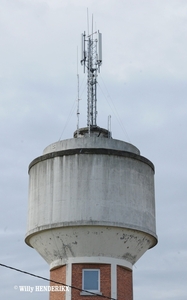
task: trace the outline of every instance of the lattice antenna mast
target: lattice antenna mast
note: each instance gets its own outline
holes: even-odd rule
[[[78,47],[77,50],[77,138],[79,134],[79,114],[80,116],[79,107],[80,98],[79,95],[79,79],[78,64]]]
[[[82,52],[81,63],[84,67],[84,72],[85,74],[85,69],[87,69],[87,125],[89,129],[89,134],[90,132],[90,127],[94,127],[97,126],[97,80],[98,72],[100,72],[100,67],[102,63],[102,35],[99,31],[94,33],[92,29],[92,34],[91,34],[87,36],[85,32],[82,35]]]

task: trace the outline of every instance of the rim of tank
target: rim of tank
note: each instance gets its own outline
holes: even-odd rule
[[[78,154],[82,155],[83,154],[107,155],[111,155],[115,156],[124,157],[137,160],[142,162],[148,165],[152,168],[153,172],[155,172],[154,164],[149,160],[146,158],[142,156],[131,152],[120,150],[111,149],[103,148],[73,148],[75,149],[70,149],[57,151],[45,154],[34,159],[29,165],[28,171],[29,170],[36,164],[40,162],[44,161],[48,159],[52,159],[56,157],[66,156]]]
[[[158,242],[158,238],[156,233],[140,227],[133,225],[133,227],[125,224],[118,224],[114,225],[103,222],[94,222],[91,224],[87,222],[82,223],[74,222],[61,222],[59,223],[55,223],[48,225],[44,225],[36,227],[33,229],[29,230],[26,234],[25,239],[25,243],[30,246],[32,247],[29,242],[30,238],[36,234],[39,233],[52,230],[55,229],[57,229],[69,227],[90,227],[88,226],[109,227],[120,228],[129,230],[141,232],[147,235],[151,236],[154,241],[154,244],[149,248],[153,248]]]

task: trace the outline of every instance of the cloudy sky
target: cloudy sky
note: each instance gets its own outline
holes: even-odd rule
[[[42,276],[49,277],[48,266],[34,249],[28,247],[24,242],[26,230],[28,185],[28,165],[35,157],[40,156],[46,146],[60,139],[71,138],[76,127],[77,71],[77,46],[80,46],[80,34],[87,29],[87,9],[94,14],[94,27],[103,33],[103,64],[99,80],[98,95],[98,125],[107,128],[107,115],[112,115],[112,133],[114,138],[130,142],[140,149],[142,155],[151,160],[156,167],[155,180],[158,245],[146,253],[134,266],[134,300],[187,300],[187,177],[186,173],[187,161],[187,98],[187,0],[181,0],[56,0],[0,0],[0,165],[0,262]],[[21,300],[25,299],[48,300],[48,293],[21,293],[13,287],[17,285],[47,285],[44,281],[0,267],[0,296],[8,299]],[[80,126],[86,126],[86,78],[80,65]]]

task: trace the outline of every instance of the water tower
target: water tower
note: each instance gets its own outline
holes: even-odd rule
[[[56,142],[45,148],[43,154],[32,161],[29,166],[29,197],[28,224],[26,238],[26,243],[37,251],[49,265],[51,279],[78,288],[72,288],[66,291],[50,291],[50,300],[64,299],[69,300],[90,300],[95,293],[94,300],[105,299],[100,296],[121,300],[133,300],[132,273],[133,264],[149,249],[155,246],[157,241],[155,222],[154,169],[152,162],[140,155],[140,151],[134,146],[128,143],[112,138],[110,130],[97,127],[97,79],[102,60],[101,34],[97,32],[90,35],[82,34],[82,57],[81,62],[87,73],[87,126],[80,129],[78,124],[73,138]]]

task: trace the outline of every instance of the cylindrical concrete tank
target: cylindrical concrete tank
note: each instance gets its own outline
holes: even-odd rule
[[[51,268],[55,268],[67,262],[69,258],[78,257],[108,257],[124,260],[132,265],[141,257],[146,250],[154,246],[157,242],[155,223],[154,173],[154,166],[149,160],[141,156],[139,150],[132,145],[125,142],[109,138],[106,130],[97,127],[88,138],[86,129],[80,129],[78,139],[75,132],[74,138],[54,143],[45,149],[43,155],[32,161],[29,167],[29,200],[28,223],[26,243],[37,250],[45,260],[49,263]]]

